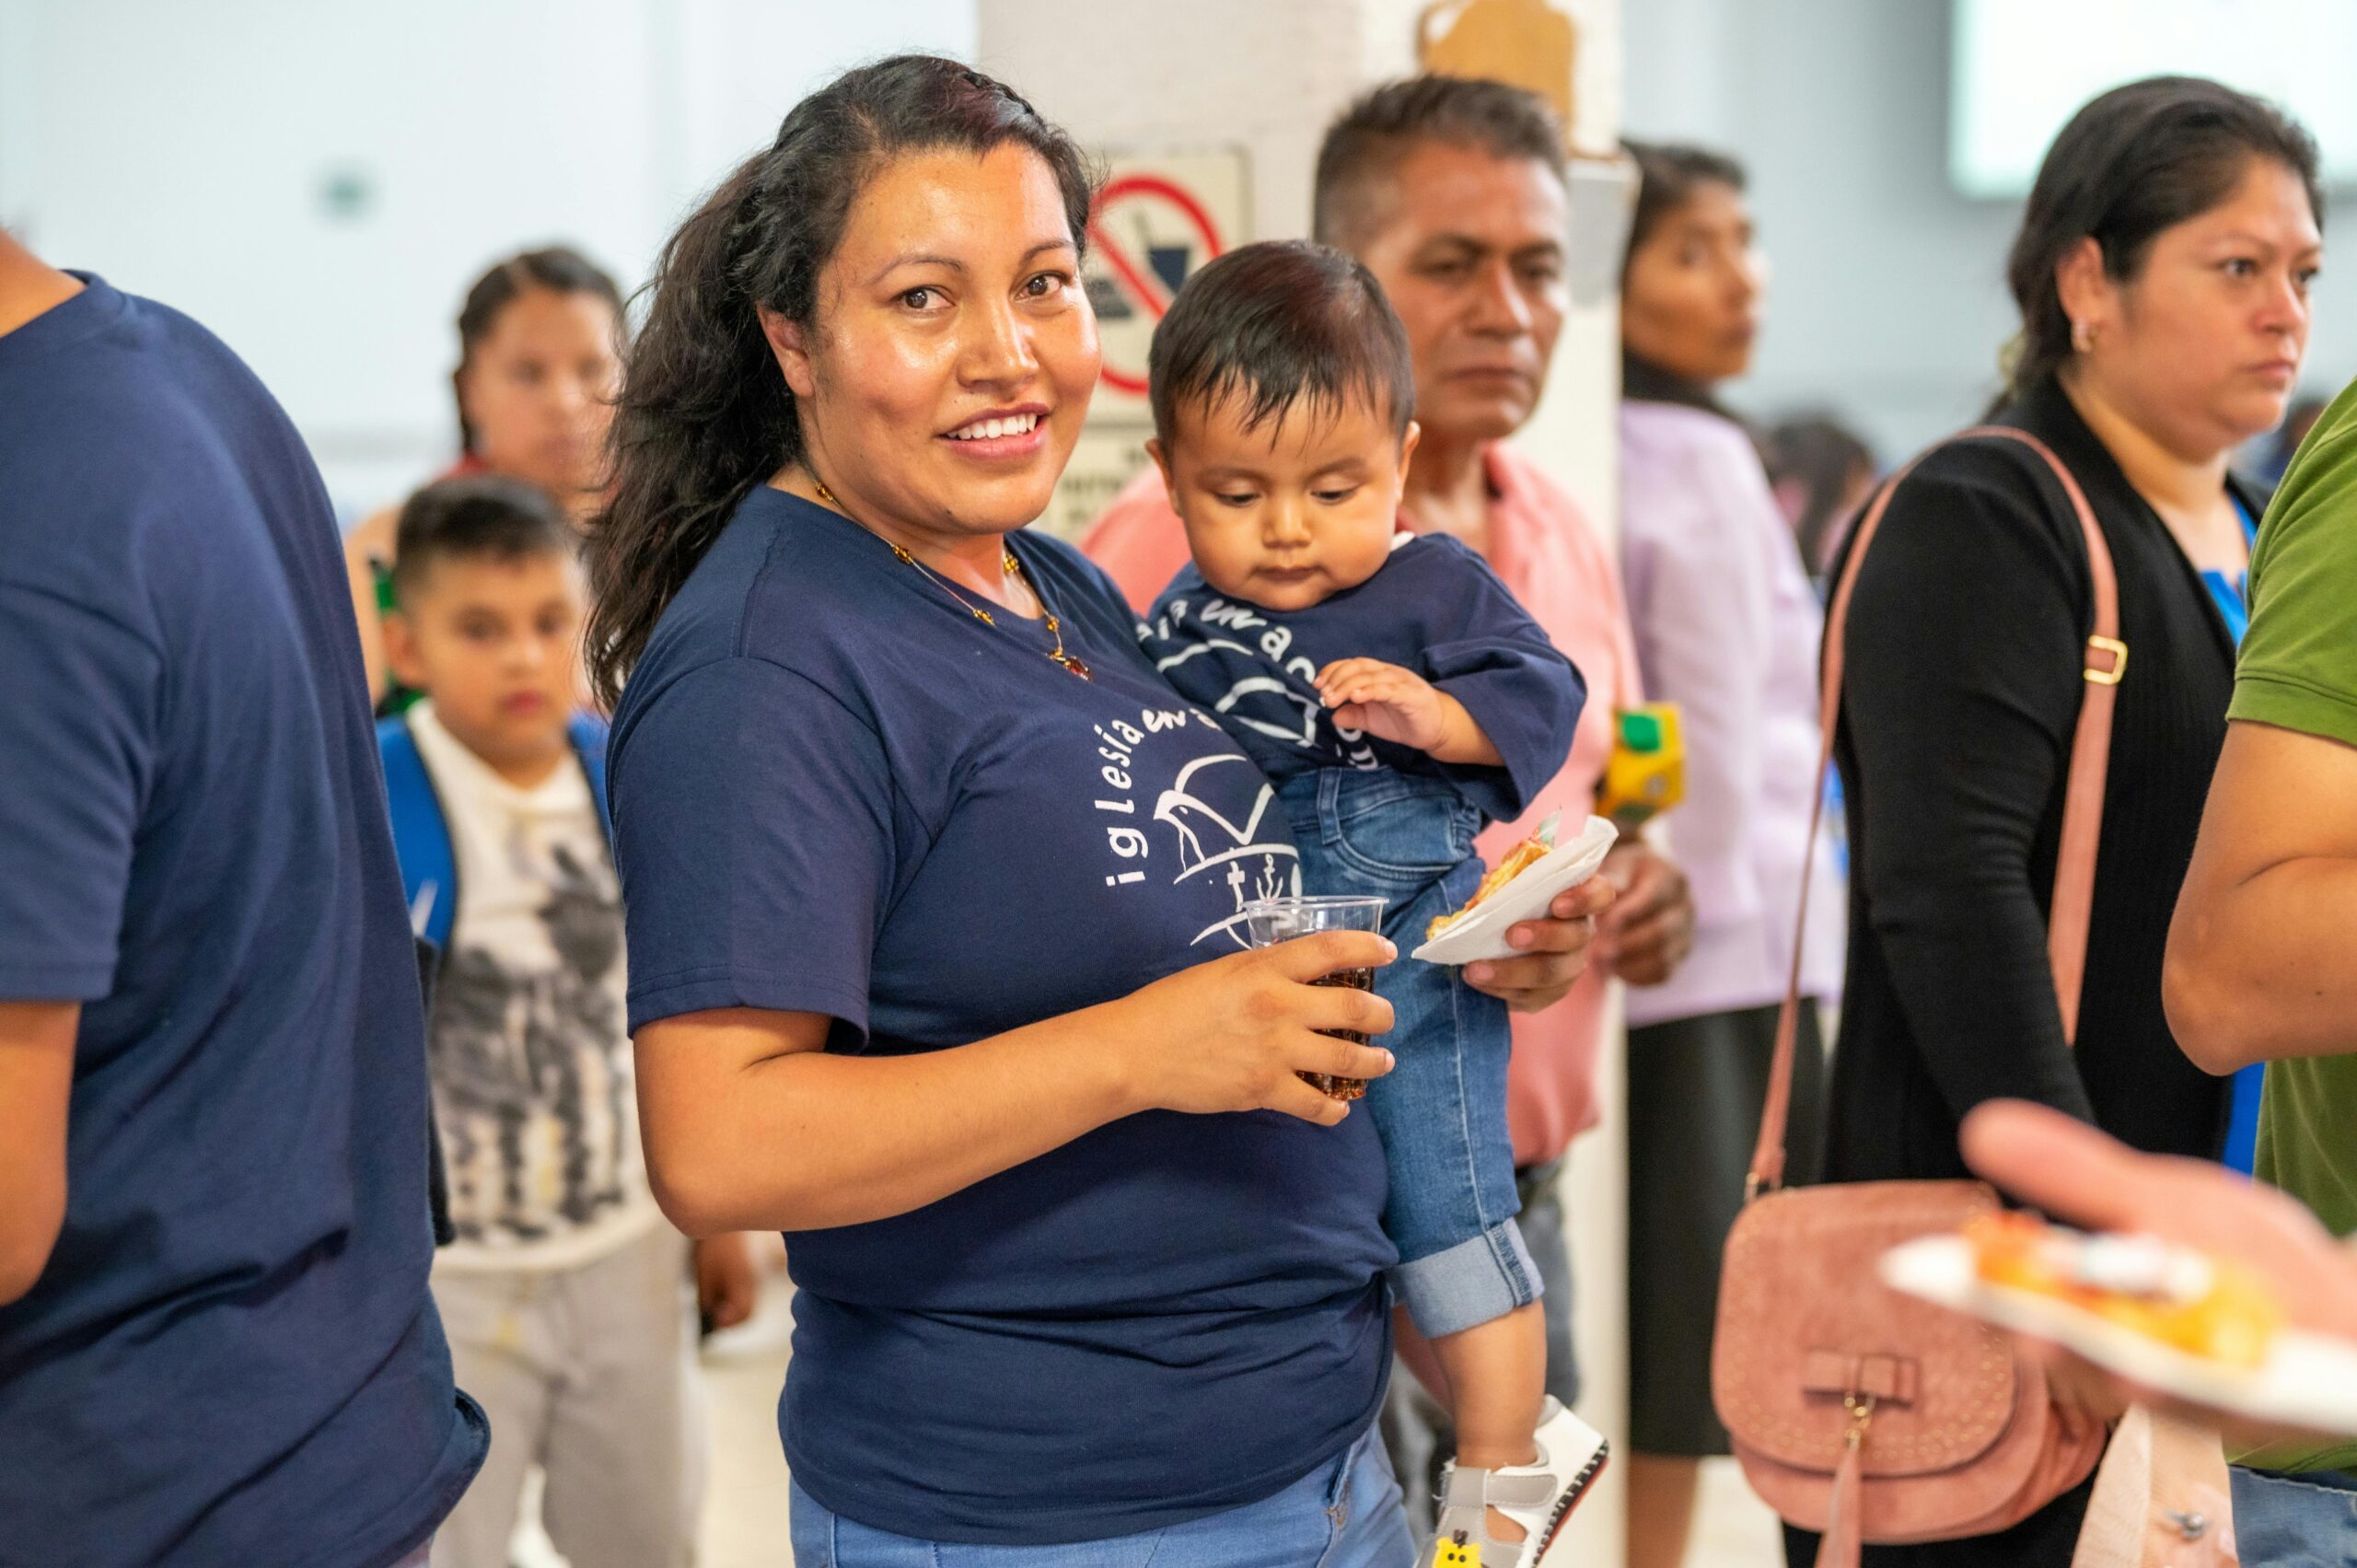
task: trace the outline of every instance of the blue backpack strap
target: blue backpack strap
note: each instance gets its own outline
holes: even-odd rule
[[[455,917],[458,889],[454,850],[445,813],[406,718],[396,716],[378,723],[377,735],[394,839],[406,899],[413,927],[424,913],[424,928],[415,932],[446,952]]]
[[[572,742],[590,787],[601,827],[605,831],[610,854],[612,841],[612,822],[607,785],[607,748],[610,726],[593,714],[577,713],[568,725]]]

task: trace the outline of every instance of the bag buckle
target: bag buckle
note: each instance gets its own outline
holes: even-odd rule
[[[2116,686],[2121,682],[2130,652],[2123,641],[2099,635],[2090,635],[2086,641],[2087,659],[2083,670],[2084,679],[2091,684]],[[2107,664],[2097,664],[2098,656],[2109,659]]]
[[[1851,1423],[1844,1438],[1845,1447],[1849,1452],[1857,1453],[1864,1444],[1877,1402],[1876,1397],[1871,1394],[1843,1394],[1843,1407],[1851,1417]]]

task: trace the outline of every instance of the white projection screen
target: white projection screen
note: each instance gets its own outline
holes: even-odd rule
[[[2009,199],[2026,195],[2051,137],[2082,103],[2109,87],[2155,74],[2205,75],[2291,109],[2318,139],[2329,185],[2357,184],[2357,0],[1951,0],[1953,24],[1949,154],[1951,181],[1961,193],[1973,198]]]

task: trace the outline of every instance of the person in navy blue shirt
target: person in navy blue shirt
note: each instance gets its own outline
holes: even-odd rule
[[[1193,554],[1155,603],[1140,637],[1160,673],[1225,726],[1274,783],[1313,894],[1381,899],[1384,934],[1405,952],[1472,901],[1486,872],[1473,838],[1488,822],[1520,819],[1562,767],[1586,695],[1581,676],[1478,555],[1454,538],[1409,534],[1397,519],[1417,436],[1413,369],[1405,329],[1368,269],[1330,246],[1294,240],[1246,245],[1193,273],[1155,331],[1148,363],[1156,436],[1149,445]],[[1365,1091],[1388,1167],[1385,1228],[1400,1253],[1392,1289],[1438,1363],[1457,1446],[1427,1564],[1444,1541],[1478,1544],[1486,1561],[1546,1567],[1571,1551],[1560,1527],[1603,1463],[1604,1440],[1546,1392],[1547,1353],[1539,1272],[1522,1237],[1507,1110],[1508,1016],[1503,1003],[1470,987],[1458,969],[1408,958],[1380,972],[1375,989],[1395,1010],[1395,1070]]]
[[[319,478],[290,422],[244,365],[202,327],[167,308],[50,268],[0,234],[0,1562],[354,1568],[416,1562],[486,1452],[482,1413],[453,1388],[449,1356],[430,1296],[426,1082],[418,968],[401,895],[332,516]]]
[[[852,71],[804,101],[668,243],[624,377],[613,504],[592,527],[592,672],[616,706],[609,777],[631,956],[630,1007],[649,1175],[667,1213],[691,1235],[767,1225],[786,1231],[797,1328],[782,1412],[796,1561],[839,1568],[924,1559],[945,1542],[1098,1563],[1404,1565],[1413,1554],[1374,1422],[1388,1364],[1383,1160],[1372,1127],[1296,1074],[1380,1075],[1388,1054],[1318,1030],[1383,1031],[1389,1009],[1371,993],[1309,982],[1393,956],[1375,934],[1338,934],[1248,951],[1243,904],[1297,886],[1298,854],[1267,780],[1219,726],[1155,676],[1111,585],[1067,547],[1019,529],[1043,510],[1078,432],[1099,359],[1077,262],[1092,188],[1080,150],[1009,89],[954,61],[906,55]],[[1552,1001],[1582,967],[1591,904],[1567,900],[1501,979],[1516,1002]]]

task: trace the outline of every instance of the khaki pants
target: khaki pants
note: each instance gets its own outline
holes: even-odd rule
[[[432,1286],[452,1351],[457,1383],[485,1408],[492,1439],[483,1467],[433,1542],[431,1568],[506,1568],[526,1470],[536,1462],[546,1470],[541,1518],[552,1542],[575,1568],[686,1568],[691,1558],[702,1490],[702,1412],[696,1391],[684,1239],[665,1225],[606,1258],[569,1271],[435,1272]]]

